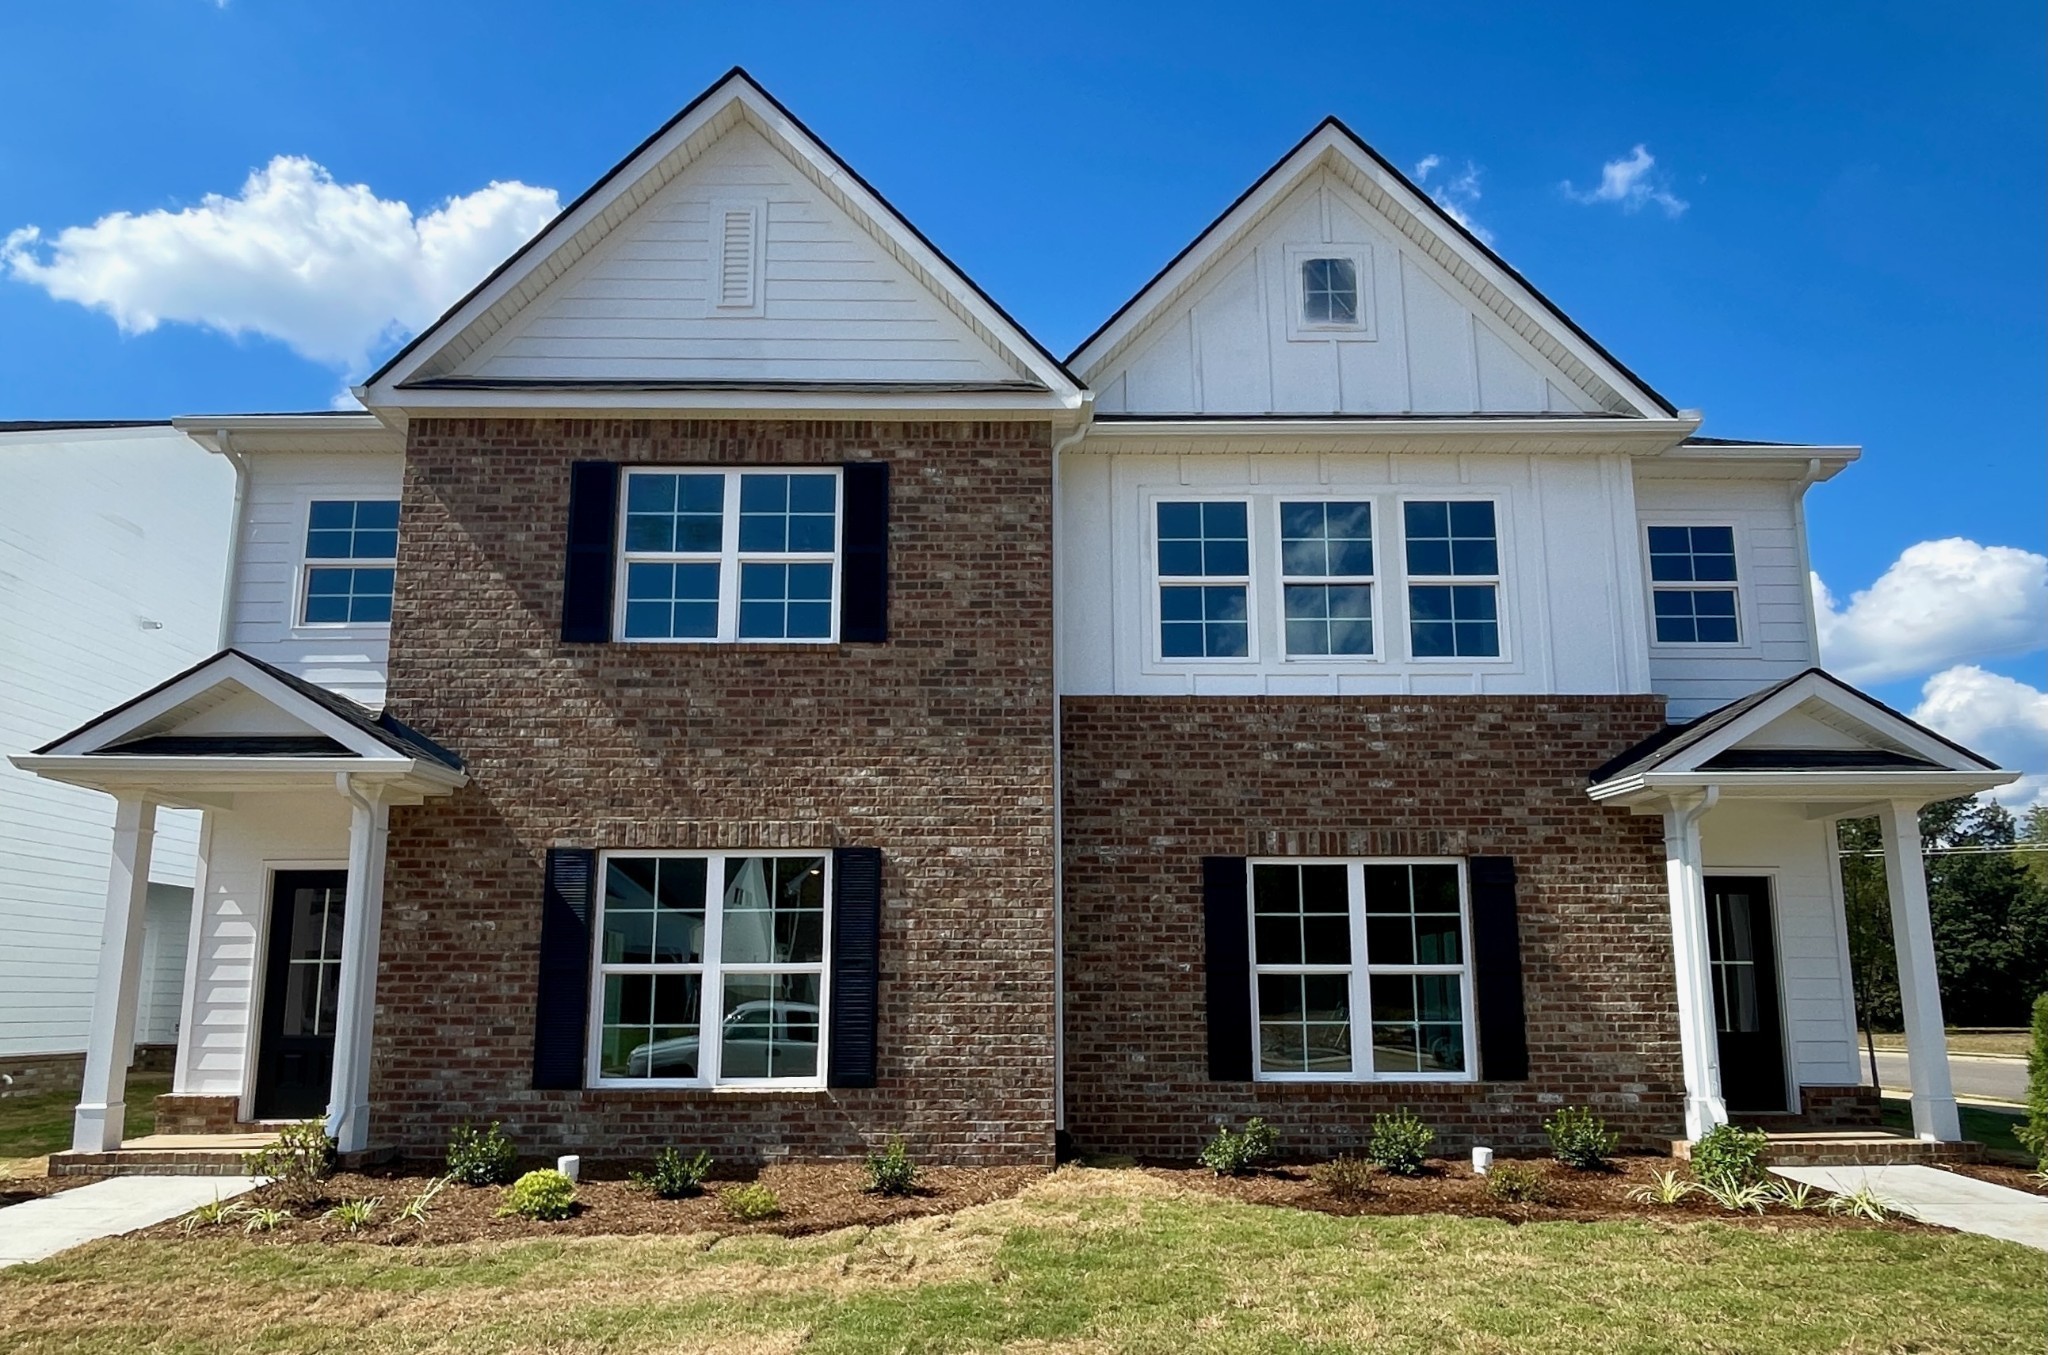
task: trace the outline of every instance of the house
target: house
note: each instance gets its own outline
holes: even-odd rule
[[[1742,1117],[1776,1125],[1866,1125],[1831,821],[1875,812],[1885,824],[1920,1136],[1956,1140],[1914,810],[2013,777],[1817,670],[1802,518],[1804,490],[1850,465],[1855,449],[1719,440],[1643,382],[1337,121],[1316,128],[1064,362],[1052,356],[774,98],[737,70],[680,112],[358,390],[368,414],[181,421],[197,439],[237,448],[271,513],[244,516],[229,648],[14,762],[116,799],[109,950],[76,1140],[81,1162],[116,1146],[136,957],[123,945],[159,804],[204,812],[193,973],[167,1125],[201,1129],[324,1112],[343,1149],[436,1153],[456,1123],[500,1119],[527,1149],[635,1156],[674,1142],[743,1158],[845,1154],[898,1134],[938,1161],[1048,1162],[1057,1144],[1184,1157],[1219,1123],[1258,1113],[1303,1152],[1353,1143],[1378,1110],[1414,1106],[1459,1143],[1527,1144],[1552,1106],[1589,1104],[1639,1144]]]
[[[19,750],[39,745],[137,691],[219,649],[232,473],[165,422],[0,422],[0,648],[0,748]],[[0,949],[0,1096],[75,1089],[86,1049],[101,943],[114,803],[105,795],[0,766],[0,928],[9,940]],[[147,881],[133,1040],[145,1065],[168,1059],[178,1035],[199,816],[191,811],[165,811]]]

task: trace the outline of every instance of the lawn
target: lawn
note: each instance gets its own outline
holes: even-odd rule
[[[288,1245],[217,1233],[195,1241],[115,1240],[0,1274],[0,1347],[14,1352],[391,1351],[1107,1352],[1452,1351],[1494,1352],[1902,1350],[1960,1352],[2036,1349],[2048,1315],[2039,1254],[2012,1245],[1927,1230],[1697,1222],[1511,1223],[1440,1216],[1346,1218],[1232,1201],[1137,1172],[1067,1168],[1010,1199],[943,1216],[801,1238],[680,1236],[571,1238],[406,1246]]]
[[[1983,1144],[1994,1152],[2019,1157],[2031,1163],[2033,1158],[2016,1139],[2014,1131],[2024,1117],[2020,1111],[2007,1112],[1965,1104],[1959,1106],[1963,1138]],[[1887,1129],[1911,1135],[1912,1131],[1910,1101],[1909,1097],[1886,1095],[1882,1101],[1883,1124]]]
[[[73,1114],[79,1098],[76,1089],[0,1099],[0,1164],[10,1159],[33,1158],[70,1148]],[[169,1090],[171,1078],[167,1073],[134,1073],[127,1078],[125,1137],[135,1137],[153,1132],[153,1098]]]

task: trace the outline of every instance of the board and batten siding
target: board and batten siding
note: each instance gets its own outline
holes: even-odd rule
[[[1645,558],[1640,572],[1647,581],[1647,526],[1665,524],[1733,526],[1736,541],[1741,643],[1733,646],[1658,645],[1651,634],[1649,660],[1653,689],[1667,697],[1672,721],[1691,719],[1819,663],[1808,571],[1799,519],[1799,485],[1795,481],[1755,479],[1678,480],[1639,474],[1635,489],[1638,529],[1633,548]],[[1646,618],[1651,604],[1646,581],[1640,604]]]
[[[389,646],[389,626],[301,626],[305,543],[310,503],[316,499],[399,498],[403,456],[392,452],[367,451],[358,453],[248,453],[240,547],[231,597],[229,645],[261,660],[336,691],[374,709],[383,705]]]
[[[0,700],[0,754],[31,751],[209,655],[216,649],[234,482],[230,466],[170,427],[0,433]],[[0,759],[0,1024],[0,1055],[74,1053],[84,1048],[92,1008],[112,839],[114,803],[110,796],[33,777]],[[191,886],[199,816],[191,811],[160,810],[152,860],[150,925],[164,934],[145,941],[160,957],[179,942],[168,927],[160,886]],[[150,1017],[137,1038],[168,1039],[164,1022]]]
[[[881,243],[832,201],[760,133],[742,124],[721,138],[555,282],[510,325],[460,364],[460,374],[493,379],[741,380],[993,382],[1023,378]]]

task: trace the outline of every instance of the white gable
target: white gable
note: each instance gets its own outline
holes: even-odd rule
[[[122,736],[120,742],[160,736],[196,737],[203,736],[310,737],[324,734],[296,714],[233,681],[225,681],[191,697]]]

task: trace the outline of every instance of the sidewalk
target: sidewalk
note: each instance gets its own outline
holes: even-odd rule
[[[2048,1199],[1932,1167],[1908,1166],[1797,1167],[1773,1168],[1774,1174],[1836,1193],[1852,1192],[1865,1186],[1889,1207],[1921,1221],[2048,1250]]]
[[[0,1268],[43,1259],[96,1238],[117,1235],[176,1218],[216,1198],[226,1199],[253,1189],[257,1182],[253,1177],[128,1176],[111,1178],[0,1210]]]

